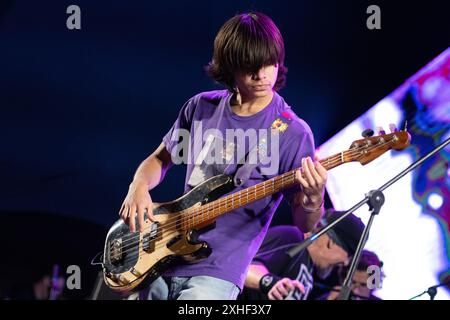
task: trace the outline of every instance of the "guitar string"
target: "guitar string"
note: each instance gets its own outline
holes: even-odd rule
[[[127,253],[131,251],[136,251],[131,254],[127,254],[129,255],[125,258],[125,263],[131,261],[129,260],[133,260],[137,255],[139,259],[141,256],[146,254],[145,250],[141,250],[139,246],[136,249],[139,251],[137,251],[134,249],[130,250],[125,250],[127,251],[123,253]],[[167,243],[165,242],[166,243],[162,243],[155,245],[155,249],[154,247],[153,250],[157,250],[161,248],[166,246]],[[175,228],[174,232],[170,232],[164,236],[168,237],[170,235],[178,233],[176,229]],[[256,198],[252,200],[253,201],[257,200],[256,199]],[[157,239],[153,240],[156,241]]]
[[[125,259],[124,258],[125,263],[130,262],[130,261],[135,259],[136,257],[139,258],[147,253],[147,252],[139,247],[137,247],[130,250],[126,250],[126,253],[129,253]],[[155,248],[153,248],[153,250],[157,250],[162,248],[166,246],[167,242],[165,242],[163,243],[155,244]],[[175,230],[165,235],[166,238],[173,234],[177,234],[178,232],[176,229]],[[256,198],[251,201],[255,201],[257,198],[256,196]],[[130,253],[129,254],[130,251],[135,251]],[[157,240],[156,238],[155,242]]]
[[[330,163],[333,165],[337,163],[342,162],[342,154],[337,154],[332,156],[327,160],[325,159],[320,161],[326,163],[326,165],[330,165]],[[177,214],[165,221],[166,227],[170,225],[170,223],[174,222],[178,222],[179,215],[183,214],[187,211],[192,210],[192,208],[188,208],[177,213]],[[350,149],[346,156],[353,156],[359,149],[363,149],[368,147],[363,146],[356,148]],[[287,177],[291,174],[295,174],[293,173],[297,170],[293,170],[272,179],[280,178],[278,180],[283,180],[283,176]],[[380,144],[371,146],[370,148],[374,149],[382,146],[390,141],[390,140]],[[248,189],[252,188],[261,187],[262,182],[260,186],[256,185],[249,187]],[[144,228],[143,232],[149,228],[151,228],[151,226]],[[203,208],[209,204],[206,204],[200,208]],[[332,158],[337,158],[339,159],[329,160]],[[132,236],[125,240],[129,240]],[[268,183],[266,181],[262,183]],[[224,198],[218,200],[224,200]],[[226,202],[229,200],[227,200],[222,202]],[[242,192],[242,190],[238,192]],[[233,195],[237,194],[237,191],[236,193]],[[246,192],[249,193],[249,191]]]
[[[161,231],[159,235],[157,230],[155,235],[156,239],[163,231],[169,231],[174,229],[176,232],[177,228],[172,228],[172,226],[185,223],[189,226],[190,220],[194,220],[191,222],[195,222],[195,218],[203,216],[205,211],[212,211],[218,209],[220,209],[223,205],[223,203],[228,204],[229,200],[221,202],[222,204],[218,203],[218,207],[217,205],[212,206],[215,208],[207,208],[206,209],[207,205],[203,206],[205,208],[199,207],[203,209],[196,212],[191,216],[186,218],[181,218],[180,222],[165,224],[163,227],[161,224]],[[122,243],[122,247],[128,247],[131,245],[137,244],[141,242],[140,237],[139,231],[134,237],[134,239],[139,238],[140,239],[130,244],[131,239],[128,239]],[[369,149],[375,149],[381,147],[391,141],[387,141],[387,142],[369,147]],[[255,198],[251,200],[252,202],[257,200],[262,195],[256,196],[256,194],[262,190],[256,191],[256,187],[254,191],[255,194]],[[281,185],[285,183],[284,178],[278,180],[282,180],[277,182],[277,188],[278,188],[281,181]],[[296,177],[288,177],[291,175],[293,176],[296,170],[293,171],[285,176],[291,179]],[[210,220],[206,217],[206,219],[199,219],[200,223]],[[126,250],[121,253],[126,253],[130,251],[129,249]],[[227,211],[228,212],[234,210],[233,206],[231,206],[231,210]],[[149,243],[157,241],[152,239],[153,240],[149,240]],[[114,248],[110,248],[110,255],[113,249]],[[333,162],[337,162],[334,159]],[[227,209],[229,206],[227,204]],[[195,225],[195,223],[192,224]],[[123,244],[126,243],[126,245]],[[339,161],[341,160],[336,160]],[[264,196],[264,191],[263,194]]]
[[[139,240],[129,243],[131,242],[129,242],[121,247],[126,249],[121,253],[126,253],[133,250],[133,246],[138,243],[145,241],[145,240],[139,238]],[[171,227],[167,229],[163,228],[160,233],[164,233],[166,238],[167,237],[172,234],[175,234],[180,231],[176,228]],[[207,219],[206,219],[200,215],[197,215],[201,217],[200,221],[195,221],[198,222],[205,222],[209,220]],[[195,216],[194,218],[189,218],[183,222],[187,223],[186,224],[190,223],[189,219],[195,220]],[[249,199],[251,203],[252,202],[258,200],[258,196],[255,198]],[[159,239],[153,239],[148,241],[149,243],[157,241]],[[265,193],[261,193],[260,192],[259,197],[263,195]],[[188,227],[187,230],[182,229],[187,232],[189,228]],[[230,211],[233,210],[232,208]],[[155,249],[157,249],[156,246]],[[158,237],[157,235],[156,238]],[[132,246],[131,248],[129,247]]]
[[[181,211],[174,215],[166,221],[165,220],[166,227],[172,223],[176,223],[180,215],[184,213],[189,210],[192,210],[192,208],[188,208]],[[333,165],[343,161],[341,161],[341,154],[337,154],[338,155],[331,156],[328,160],[324,160],[322,161],[328,165]],[[283,180],[283,176],[285,178],[292,174],[294,174],[296,170],[295,170],[288,172],[272,179],[276,180],[278,177],[278,180]],[[345,154],[351,156],[357,150],[352,149],[351,151],[353,152]],[[144,228],[143,232],[152,227],[150,226]],[[256,188],[257,185],[255,185],[250,187],[247,189],[253,188],[251,187]],[[132,236],[125,239],[126,240],[128,240],[134,236],[132,234]],[[251,192],[255,192],[253,191],[247,191],[247,193]],[[267,181],[262,182],[267,184]],[[259,188],[263,186],[262,185],[257,187]],[[237,191],[234,195],[234,196],[238,193]],[[238,192],[240,192],[244,191],[242,190]],[[224,200],[223,198],[219,200]],[[219,206],[222,204],[220,202]],[[335,158],[332,160],[330,159]],[[207,205],[206,203],[205,206]],[[203,205],[202,208],[204,207]],[[137,233],[139,232],[134,232]]]
[[[185,218],[181,218],[178,222],[174,224],[172,223],[167,223],[163,226],[161,226],[161,231],[162,233],[165,228],[166,230],[164,231],[168,231],[172,229],[172,226],[181,223],[187,223],[189,229],[189,224],[191,219],[193,223],[193,227],[195,224],[195,218],[204,215],[205,209],[207,210],[205,211],[212,211],[217,209],[221,210],[220,209],[224,203],[227,204],[229,203],[228,199],[227,201],[218,201],[218,203],[213,205],[214,206],[209,206],[205,205],[204,208],[200,207],[198,211],[193,213],[192,215]],[[134,236],[132,236],[122,243],[122,248],[124,247],[128,247],[131,245],[137,244],[137,243],[141,242],[140,238],[140,234],[139,232]],[[254,191],[255,195],[255,198],[250,201],[256,201],[258,197],[262,196],[261,195],[257,196],[258,191],[256,190],[257,188],[256,187]],[[388,142],[384,142],[386,143],[379,144],[371,147],[373,149],[378,148],[382,146]],[[288,177],[291,175],[295,175],[294,174],[296,170],[294,170],[287,175],[285,176],[292,180],[292,177]],[[209,218],[207,216],[206,219],[199,219],[200,223],[202,222],[206,222]],[[284,180],[285,177],[282,177],[282,179],[277,179],[280,180],[282,185],[285,183]],[[140,239],[130,244],[130,241],[137,239],[138,238]],[[111,246],[110,249],[110,253],[111,255],[113,249]],[[279,183],[280,181],[277,181],[277,189],[279,187]],[[158,230],[155,235],[155,237],[158,237]],[[155,241],[157,240],[149,240],[149,243]],[[233,211],[233,206],[231,206],[231,210],[228,211]],[[124,250],[123,253],[127,253],[127,250]],[[274,184],[272,184],[272,188],[274,188]],[[247,200],[248,198],[248,193],[247,191]],[[227,210],[229,206],[230,205],[227,205]],[[179,212],[178,216],[181,214]],[[174,219],[178,219],[178,217],[177,217]],[[114,245],[113,242],[112,245]]]
[[[213,211],[221,208],[224,204],[228,204],[230,199],[224,200],[224,198],[218,200],[200,207],[194,211],[192,215],[185,218],[178,219],[185,212],[193,208],[189,208],[178,212],[176,217],[172,217],[166,221],[164,225],[161,224],[159,228],[165,229],[167,231],[172,229],[172,227],[178,225],[178,224],[189,223],[189,220],[193,220],[195,223],[195,218],[198,217],[203,216],[206,211]],[[275,177],[274,180],[274,184],[272,184],[272,189],[276,183],[278,188],[280,183],[281,185],[286,184],[285,179],[290,179],[295,178],[295,174],[296,170],[294,170],[278,176],[282,178],[275,182]],[[130,241],[140,238],[140,232],[135,232],[135,234],[130,236],[126,240],[121,243],[122,247],[130,245]],[[254,191],[250,191],[256,194],[262,190],[256,190],[257,188],[261,189],[263,183],[268,182],[266,181],[248,188],[249,189],[254,187]],[[392,140],[390,140],[383,143],[372,146],[368,148],[363,146],[357,149],[365,148],[370,149],[375,149],[383,146]],[[327,165],[342,162],[340,158],[332,161],[327,161]],[[200,223],[205,222],[209,219],[200,219]],[[113,249],[113,242],[110,246],[110,254]],[[351,149],[353,155],[356,151],[356,147],[355,149]],[[338,154],[331,157],[339,157],[342,155]],[[145,228],[143,232],[152,227],[150,226]],[[136,244],[140,242],[140,239],[132,244]],[[250,193],[251,192],[247,191],[247,199]],[[156,238],[158,235],[158,230],[155,236]],[[255,201],[258,199],[256,198],[251,201]],[[180,221],[176,221],[172,222],[174,220],[178,220]],[[351,155],[349,153],[345,155]],[[230,211],[233,210],[233,205],[232,208]]]
[[[125,245],[122,245],[122,248],[130,248],[123,251],[122,250],[122,254],[127,253],[134,250],[136,248],[135,245],[143,241],[139,236],[139,240],[133,242],[129,242]],[[160,233],[159,236],[163,233],[165,233],[165,237],[168,237],[169,235],[178,233],[178,229],[176,228],[171,227],[167,229],[163,228]],[[149,243],[157,241],[159,239],[153,239],[148,241]],[[209,219],[203,219],[203,217],[201,217],[201,222],[205,222]],[[256,198],[255,198],[250,201],[255,201],[258,199]],[[156,246],[155,245],[155,249],[161,248]],[[263,193],[258,196],[264,195],[264,193]],[[191,219],[193,218],[189,218],[187,220]],[[187,231],[189,230],[185,230],[183,231]],[[164,243],[162,247],[165,245]],[[186,222],[186,219],[185,220],[184,222]],[[157,235],[156,238],[158,237]],[[129,247],[132,246],[131,248]],[[111,255],[111,250],[110,253]]]
[[[222,199],[218,199],[217,204],[209,203],[214,205],[208,207],[208,204],[206,204],[196,209],[189,208],[178,212],[176,217],[171,217],[170,220],[165,221],[163,226],[167,228],[187,221],[191,219],[194,220],[199,214],[198,210],[205,211],[212,211],[222,207],[230,202],[230,199],[226,200]],[[278,180],[274,180],[274,183],[267,187],[275,190],[274,187],[278,188],[281,183],[281,187],[282,186],[292,179],[295,178],[295,171],[292,171],[279,176],[280,177]],[[254,188],[254,190],[245,192],[248,193],[243,197],[247,198],[252,196],[256,193],[260,193],[268,188],[262,185],[255,185],[248,188],[249,189]],[[195,210],[192,216],[187,217],[183,220],[179,220],[179,216],[183,215],[184,211],[185,212],[189,210]],[[126,241],[122,241],[122,245],[138,237],[139,232],[135,232],[132,236],[127,238]],[[328,163],[334,164],[339,160],[333,160]],[[236,198],[235,194],[238,192],[229,196]],[[148,230],[151,226],[144,228],[144,230]],[[199,222],[206,222],[203,220]],[[234,203],[234,198],[232,202]],[[241,200],[236,200],[237,202]],[[200,212],[201,214],[205,212]]]

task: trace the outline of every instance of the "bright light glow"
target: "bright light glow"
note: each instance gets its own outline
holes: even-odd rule
[[[431,193],[428,198],[428,202],[429,206],[435,210],[438,210],[443,204],[443,198],[440,194],[436,193]]]

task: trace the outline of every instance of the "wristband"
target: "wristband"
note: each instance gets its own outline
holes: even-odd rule
[[[267,273],[267,274],[263,276],[260,280],[259,285],[261,292],[268,294],[268,293],[271,289],[278,281],[282,279],[282,278],[276,275],[271,273]]]
[[[315,208],[309,208],[305,207],[303,200],[302,202],[302,206],[305,212],[306,212],[310,213],[315,212],[322,209],[324,204],[324,200],[322,197],[322,201],[320,205]]]

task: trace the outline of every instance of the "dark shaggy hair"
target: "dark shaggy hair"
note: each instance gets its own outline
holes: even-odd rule
[[[220,29],[215,39],[213,57],[211,61],[206,68],[207,73],[217,82],[227,87],[230,91],[234,92],[235,81],[234,76],[236,72],[243,72],[249,74],[255,74],[264,66],[266,66],[278,64],[279,67],[277,79],[274,87],[277,91],[284,87],[286,79],[287,68],[284,65],[285,52],[283,39],[279,30],[273,21],[267,16],[258,12],[253,13],[245,13],[237,15],[228,20]]]

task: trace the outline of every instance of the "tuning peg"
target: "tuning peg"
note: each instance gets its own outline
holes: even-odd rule
[[[394,133],[398,131],[398,130],[395,124],[389,124],[389,126],[391,133]]]
[[[372,129],[367,129],[363,131],[362,134],[363,137],[366,138],[373,136],[374,132]]]
[[[385,135],[386,134],[384,129],[380,126],[378,126],[377,129],[379,135]]]

